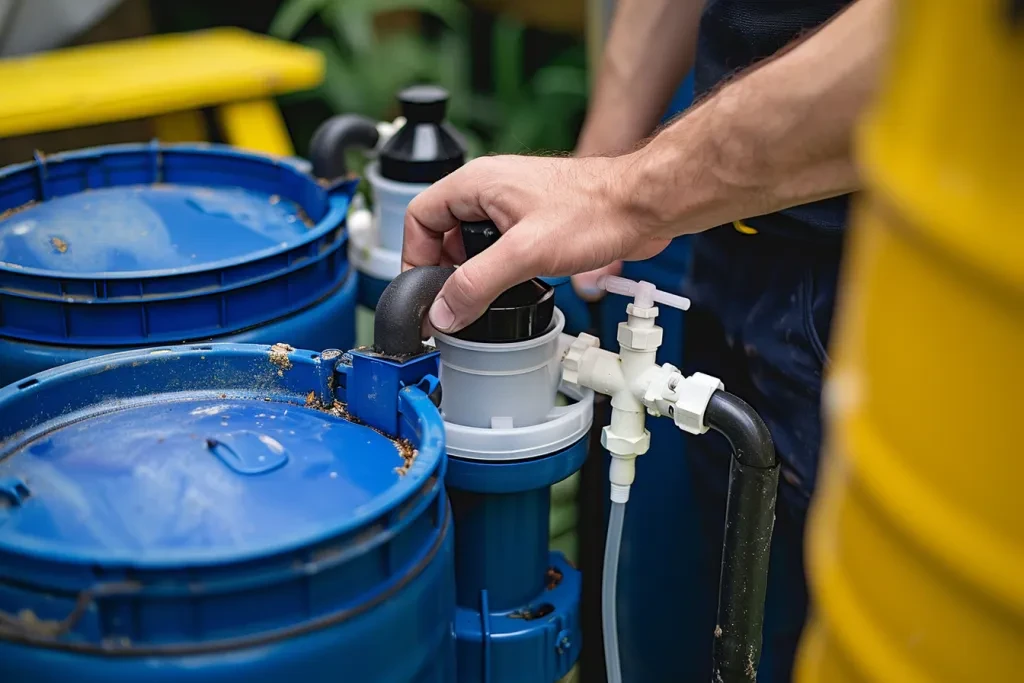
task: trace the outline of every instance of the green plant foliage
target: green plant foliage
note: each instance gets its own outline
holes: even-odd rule
[[[327,63],[324,85],[304,97],[319,97],[336,113],[359,113],[382,121],[396,116],[394,94],[403,87],[417,83],[436,83],[451,92],[449,119],[465,135],[472,157],[490,152],[509,153],[570,150],[586,103],[588,85],[583,46],[572,47],[525,79],[523,66],[525,28],[505,16],[496,19],[491,37],[493,93],[475,92],[471,85],[470,12],[459,0],[284,0],[268,32],[282,39],[299,41],[322,52]],[[373,27],[376,16],[394,11],[416,11],[440,25],[437,31],[405,30],[380,35]],[[329,30],[330,36],[302,37],[303,29],[316,18]]]

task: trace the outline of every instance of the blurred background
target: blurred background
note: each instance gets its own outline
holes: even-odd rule
[[[307,46],[324,55],[326,70],[322,84],[316,89],[282,95],[278,101],[296,152],[305,155],[313,129],[331,113],[356,113],[385,121],[397,116],[394,94],[405,85],[427,82],[443,85],[452,94],[448,119],[466,135],[472,156],[488,152],[562,151],[571,149],[584,115],[588,89],[586,35],[587,13],[604,4],[586,0],[251,0],[236,3],[201,0],[0,0],[0,57],[24,55],[62,47],[230,25]],[[50,152],[94,145],[152,139],[155,131],[151,120],[135,120],[4,138],[0,143],[0,165],[30,159],[34,149]],[[208,139],[222,141],[214,118],[206,112]]]

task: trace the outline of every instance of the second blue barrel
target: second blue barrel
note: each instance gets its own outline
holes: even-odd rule
[[[50,683],[215,683],[242,681],[252,683],[366,681],[378,683],[447,683],[454,680],[454,598],[452,520],[444,485],[445,451],[443,424],[429,392],[386,378],[436,375],[436,353],[402,364],[365,356],[250,345],[168,346],[114,354],[47,371],[0,390],[0,617],[0,681]]]
[[[172,343],[206,341],[267,343],[285,342],[297,348],[349,348],[354,345],[354,310],[358,279],[347,258],[346,218],[355,183],[322,184],[294,162],[212,145],[165,145],[153,144],[102,147],[48,156],[0,170],[0,386],[54,366],[118,350]]]

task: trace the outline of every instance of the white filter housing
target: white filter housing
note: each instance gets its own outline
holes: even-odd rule
[[[556,308],[549,328],[543,335],[530,340],[511,343],[486,343],[466,341],[438,333],[434,338],[441,357],[440,379],[443,389],[441,409],[446,422],[469,427],[488,428],[516,428],[537,425],[545,421],[554,407],[555,399],[561,379],[561,360],[565,346],[562,338],[564,315]]]
[[[407,207],[414,197],[427,188],[428,184],[402,183],[387,179],[380,175],[378,163],[374,162],[366,166],[365,175],[371,187],[374,207],[371,218],[368,210],[355,211],[349,218],[350,236],[349,257],[355,268],[360,272],[374,278],[389,281],[401,273],[401,255],[404,232],[404,219]]]
[[[462,459],[486,462],[515,461],[545,457],[575,444],[589,432],[593,416],[593,390],[561,382],[561,360],[575,338],[562,333],[565,317],[556,307],[551,325],[544,335],[530,341],[501,344],[463,341],[446,335],[436,335],[433,340],[441,355],[442,406],[448,454]],[[570,399],[569,405],[555,405],[559,391]]]
[[[374,217],[376,221],[379,247],[388,251],[401,253],[403,242],[405,213],[408,205],[414,197],[429,187],[429,184],[404,183],[384,178],[380,173],[378,164],[375,162],[368,165],[365,172],[368,181],[372,188],[374,200]]]

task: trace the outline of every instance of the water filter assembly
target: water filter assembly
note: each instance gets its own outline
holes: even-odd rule
[[[609,475],[612,503],[605,554],[602,593],[602,611],[606,666],[610,683],[622,682],[618,648],[615,592],[624,513],[634,475],[636,458],[648,450],[651,436],[644,426],[646,415],[671,417],[679,428],[696,436],[713,429],[725,435],[733,450],[725,525],[717,623],[714,630],[714,676],[724,683],[755,680],[760,653],[769,556],[779,469],[771,437],[763,421],[745,402],[726,392],[720,379],[699,373],[687,377],[671,364],[656,365],[656,353],[662,339],[662,331],[655,323],[658,313],[657,303],[685,310],[690,306],[688,299],[657,290],[655,285],[607,275],[599,284],[609,292],[634,297],[627,307],[627,320],[618,326],[617,339],[620,345],[618,354],[600,348],[597,338],[583,333],[571,343],[562,361],[564,381],[611,396],[611,421],[602,431],[601,443],[612,457]]]
[[[346,152],[360,149],[368,160],[364,173],[371,191],[372,209],[367,208],[361,196],[355,199],[349,218],[350,243],[348,257],[360,275],[358,299],[360,306],[373,311],[386,285],[400,273],[404,220],[407,205],[423,190],[460,167],[465,162],[466,146],[461,135],[445,120],[449,94],[438,86],[420,85],[404,89],[396,95],[402,115],[391,122],[376,122],[362,115],[345,114],[328,118],[316,131],[310,143],[310,154],[314,175],[326,179],[347,178]]]

